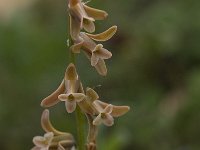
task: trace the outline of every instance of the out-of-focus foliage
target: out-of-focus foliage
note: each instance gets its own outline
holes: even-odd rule
[[[95,87],[102,99],[112,103],[121,105],[129,104],[132,109],[127,115],[115,121],[115,125],[110,128],[101,127],[98,140],[100,150],[199,150],[200,126],[200,48],[200,0],[128,0],[124,1],[116,0],[94,0],[89,4],[98,8],[105,9],[109,14],[107,21],[97,21],[97,32],[101,32],[113,24],[118,25],[118,33],[111,41],[105,43],[105,47],[112,51],[113,57],[108,63],[109,72],[106,78],[100,77],[89,65],[89,61],[81,55],[77,57],[78,71],[85,86]],[[31,7],[19,11],[13,15],[9,21],[0,20],[0,131],[1,135],[0,146],[0,150],[16,150],[29,149],[33,146],[32,141],[32,137],[36,135],[44,135],[40,125],[40,116],[43,109],[39,106],[42,99],[54,90],[62,79],[65,68],[68,62],[66,43],[67,37],[67,6],[66,1],[62,0],[58,1],[52,0],[37,0]],[[52,121],[57,128],[76,134],[74,115],[70,116],[66,113],[64,105],[59,104],[54,108],[50,109]]]

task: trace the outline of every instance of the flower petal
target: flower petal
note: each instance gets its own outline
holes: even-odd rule
[[[96,41],[106,41],[110,39],[116,32],[117,30],[117,26],[113,26],[111,27],[107,30],[101,33],[97,34],[92,34],[86,33],[87,36]]]
[[[92,89],[91,88],[87,88],[86,91],[87,100],[92,103],[94,101],[98,99],[99,97],[97,93]]]
[[[94,108],[97,110],[98,114],[102,112],[103,112],[104,108],[102,108],[99,104],[99,100],[95,100],[93,103]]]
[[[83,18],[83,27],[85,31],[86,29],[86,31],[91,33],[95,31],[95,27],[94,22],[87,18]]]
[[[103,113],[110,114],[111,113],[113,109],[113,105],[110,104],[107,106],[106,107],[103,111]]]
[[[113,117],[119,117],[127,113],[130,109],[130,107],[128,106],[113,106],[113,110],[111,114]]]
[[[74,64],[72,63],[70,63],[67,68],[65,74],[65,80],[77,80],[78,79],[78,75]]]
[[[58,98],[59,95],[65,91],[65,87],[64,80],[63,80],[57,90],[55,91],[50,95],[44,99],[42,100],[41,105],[43,107],[50,107],[56,104],[60,101]]]
[[[94,53],[92,53],[91,60],[91,65],[93,66],[97,65],[98,61],[99,61],[99,57]]]
[[[93,53],[97,54],[95,55],[102,59],[108,59],[112,57],[112,53],[110,52],[106,49],[104,49],[102,44],[98,44],[95,48]]]
[[[83,45],[83,41],[84,42],[82,38],[80,39],[81,41],[77,43],[76,43],[70,47],[70,50],[74,53],[80,53],[80,50]]]
[[[119,106],[113,105],[113,109],[111,113],[112,116],[115,117],[119,117],[127,113],[130,109],[130,107],[128,106]],[[103,102],[99,100],[96,100],[95,103],[101,107],[103,109],[107,108],[105,107],[109,105],[110,104]]]
[[[52,140],[54,135],[53,132],[48,132],[44,134],[44,137],[46,140],[47,141],[50,143]]]
[[[101,114],[99,114],[93,121],[93,125],[97,125],[96,126],[101,124],[102,122]]]
[[[96,20],[101,20],[105,19],[108,15],[105,11],[93,8],[83,4],[83,6],[85,10],[88,15],[89,16],[95,19]]]
[[[105,114],[105,118],[103,118],[103,123],[107,126],[112,126],[114,124],[114,120],[112,116],[109,114]]]
[[[76,19],[75,16],[70,15],[70,34],[73,40],[74,40],[78,39],[81,28],[81,21],[78,20],[80,19]]]
[[[35,136],[33,139],[33,143],[37,146],[41,148],[44,147],[48,146],[47,145],[46,143],[46,139],[44,137],[40,136]]]
[[[87,36],[85,32],[80,32],[80,36],[84,41],[83,45],[83,49],[87,49],[88,52],[89,50],[90,54],[95,47],[96,47],[96,43],[91,39]]]
[[[99,59],[98,63],[95,65],[95,68],[100,75],[105,76],[107,75],[107,70],[105,62],[103,59]]]
[[[88,114],[93,115],[97,114],[93,107],[91,103],[86,100],[83,100],[78,103],[78,104],[81,109],[83,112]]]
[[[77,103],[78,102],[82,101],[85,97],[85,95],[81,93],[73,93],[74,99]]]
[[[63,101],[67,101],[68,97],[68,94],[60,94],[58,97],[59,100]]]
[[[44,131],[49,132],[54,132],[52,133],[56,136],[58,135],[67,134],[65,132],[61,132],[55,129],[52,125],[49,119],[49,110],[47,109],[45,109],[42,114],[41,119],[41,125]]]
[[[72,113],[76,108],[76,101],[72,100],[74,101],[69,101],[68,99],[65,103],[66,109],[68,113]]]

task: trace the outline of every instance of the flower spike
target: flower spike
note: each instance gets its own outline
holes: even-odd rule
[[[114,123],[114,117],[119,117],[125,114],[130,110],[130,106],[117,106],[110,104],[104,102],[99,100],[99,96],[95,90],[91,88],[86,88],[85,92],[74,63],[70,63],[66,69],[63,79],[60,85],[57,90],[41,101],[41,106],[45,107],[49,107],[53,106],[59,102],[65,102],[66,112],[71,113],[75,111],[76,107],[81,108],[77,110],[77,118],[78,126],[83,126],[82,115],[83,113],[87,118],[89,127],[88,130],[87,143],[83,144],[84,139],[81,135],[85,135],[83,129],[78,128],[78,137],[80,134],[79,140],[77,145],[78,149],[97,150],[97,145],[96,138],[98,134],[98,125],[103,124],[107,126],[112,126]],[[68,40],[69,41],[67,45],[70,51],[77,54],[83,51],[86,56],[89,60],[91,65],[95,68],[100,75],[105,76],[107,75],[107,67],[104,61],[112,57],[112,53],[104,48],[102,44],[96,42],[103,42],[108,40],[113,37],[117,30],[117,26],[113,26],[101,33],[94,34],[95,28],[95,21],[105,19],[109,15],[105,11],[93,8],[87,5],[91,1],[84,2],[81,0],[68,0],[69,24],[70,28],[69,32],[70,36]],[[36,136],[33,138],[33,142],[35,145],[31,150],[76,150],[76,146],[74,138],[70,133],[62,132],[54,128],[49,118],[49,110],[45,109],[41,116],[41,126],[45,132],[43,136]],[[85,32],[82,31],[84,28]],[[69,60],[72,62],[74,60]]]

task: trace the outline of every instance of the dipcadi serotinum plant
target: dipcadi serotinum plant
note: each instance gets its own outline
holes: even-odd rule
[[[106,76],[107,70],[105,60],[111,58],[112,53],[105,49],[102,44],[97,44],[97,42],[101,42],[109,40],[116,32],[118,26],[113,26],[101,33],[97,34],[92,34],[95,30],[95,20],[101,20],[105,19],[108,15],[105,11],[93,8],[86,5],[87,3],[80,0],[68,0],[69,26],[69,36],[68,43],[69,57],[70,62],[66,70],[62,81],[59,87],[51,94],[47,97],[42,100],[41,105],[43,107],[48,108],[53,106],[60,102],[64,102],[66,109],[67,113],[72,113],[75,111],[76,115],[77,125],[77,136],[78,138],[77,143],[72,134],[65,132],[61,132],[54,128],[49,119],[49,110],[47,109],[44,110],[41,117],[41,125],[45,132],[44,136],[35,136],[33,139],[33,143],[36,145],[31,149],[33,150],[97,150],[96,139],[98,132],[98,127],[101,123],[107,126],[112,126],[114,123],[114,118],[119,117],[123,115],[129,111],[129,106],[117,106],[101,101],[98,94],[93,89],[88,87],[84,90],[82,83],[76,69],[75,64],[75,55],[82,51],[90,61],[91,65],[95,68],[100,75]],[[88,123],[88,133],[87,140],[85,140],[84,132],[84,116],[86,116]]]

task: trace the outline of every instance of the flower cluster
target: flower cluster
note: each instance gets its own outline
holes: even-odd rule
[[[89,128],[87,142],[86,146],[87,150],[96,150],[96,138],[99,124],[103,124],[107,126],[112,126],[114,123],[114,118],[119,117],[123,115],[129,111],[129,106],[116,106],[99,100],[99,96],[95,90],[88,87],[84,90],[84,88],[77,72],[75,65],[72,63],[70,63],[67,68],[63,79],[59,87],[50,95],[42,100],[41,105],[43,107],[48,108],[53,106],[60,102],[65,102],[66,112],[71,113],[75,111],[78,106],[88,119]],[[68,6],[69,10],[70,24],[70,41],[73,41],[69,47],[70,53],[78,54],[82,50],[88,59],[90,60],[91,66],[95,67],[95,68],[100,75],[104,76],[107,74],[107,70],[105,60],[112,57],[112,53],[103,47],[103,45],[96,42],[101,42],[109,40],[117,31],[117,26],[113,26],[101,33],[97,34],[92,34],[95,30],[95,20],[101,20],[105,19],[108,15],[105,11],[92,8],[88,6],[81,0],[69,0]],[[41,118],[41,122],[43,129],[47,132],[42,136],[37,136],[33,138],[33,142],[36,146],[31,150],[48,150],[52,149],[65,150],[75,150],[75,142],[73,136],[69,133],[64,133],[56,130],[52,125],[49,120],[49,112],[46,108],[43,113]],[[82,31],[84,28],[85,32]]]
[[[114,121],[113,117],[117,117],[121,116],[130,110],[129,106],[117,106],[100,101],[99,98],[98,94],[91,88],[86,88],[86,93],[84,90],[81,82],[76,71],[75,65],[71,63],[67,68],[65,74],[63,82],[61,84],[55,92],[54,92],[49,96],[42,100],[41,105],[41,106],[45,107],[49,107],[54,105],[58,102],[60,101],[64,101],[65,103],[66,109],[68,113],[72,113],[76,108],[76,105],[79,105],[83,112],[94,116],[98,115],[97,116],[92,123],[95,125],[100,125],[98,124],[103,123],[108,126],[109,126],[113,125]]]
[[[80,49],[84,51],[84,53],[91,62],[91,65],[94,66],[99,74],[104,76],[107,74],[107,70],[104,59],[108,59],[111,58],[112,54],[111,52],[104,48],[102,44],[97,44],[93,41],[106,41],[110,39],[116,32],[117,28],[117,26],[113,26],[107,30],[101,33],[97,34],[90,34],[95,31],[95,27],[94,22],[96,20],[102,20],[106,18],[108,14],[104,11],[92,8],[88,6],[83,2],[80,0],[69,0],[69,6],[68,4],[70,15],[70,23],[71,23],[70,27],[70,31],[71,37],[73,41],[73,45],[70,48],[72,52],[76,53],[80,53]],[[83,29],[86,31],[91,33],[81,32],[81,29]]]

